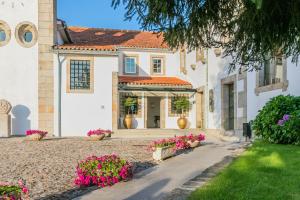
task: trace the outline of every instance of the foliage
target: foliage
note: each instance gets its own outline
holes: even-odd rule
[[[20,180],[18,184],[19,185],[15,185],[7,183],[0,183],[0,199],[7,200],[17,200],[28,199],[29,197],[29,193],[28,189],[23,182],[23,181]]]
[[[132,176],[132,165],[125,160],[121,159],[119,156],[112,154],[114,155],[107,155],[99,157],[93,156],[89,157],[85,160],[82,161],[78,164],[76,174],[77,172],[77,177],[75,180],[75,184],[79,186],[87,186],[96,185],[101,188],[113,185],[123,180],[129,180]]]
[[[300,175],[300,164],[299,160],[300,150],[299,146],[273,144],[256,141],[249,149],[236,159],[232,163],[206,184],[194,192],[190,196],[189,200],[230,200],[255,199],[259,200],[290,199],[299,199],[300,193],[300,183],[299,179]]]
[[[173,48],[178,48],[184,45],[190,49],[201,48],[215,48],[222,47],[224,50],[224,56],[233,56],[231,68],[235,68],[241,64],[251,69],[258,69],[263,63],[266,55],[270,54],[273,58],[279,52],[288,56],[293,56],[295,62],[300,52],[300,0],[192,0],[170,0],[166,1],[158,0],[112,0],[112,6],[116,8],[122,3],[126,6],[127,12],[124,19],[130,20],[134,17],[137,17],[143,29],[164,33],[166,42]]]
[[[137,100],[136,98],[128,97],[124,100],[125,111],[126,109],[127,111],[127,112],[129,115],[131,110],[132,112],[132,109],[131,108],[137,105]]]
[[[110,130],[96,129],[98,130],[90,130],[87,134],[87,136],[97,135],[101,135],[110,134],[113,132]]]
[[[188,98],[186,97],[178,97],[173,101],[175,102],[173,102],[177,113],[181,113],[183,114],[190,109],[190,103]]]
[[[43,137],[44,137],[49,133],[47,131],[37,130],[27,130],[26,133],[27,137],[28,136],[36,134],[41,135]]]
[[[168,147],[170,148],[174,148],[175,152],[177,150],[189,149],[190,148],[190,144],[187,142],[189,141],[193,142],[197,140],[200,141],[200,142],[205,140],[205,135],[203,134],[195,135],[191,134],[187,136],[175,136],[174,138],[162,139],[154,141],[149,145],[149,150],[154,151],[157,149],[155,148],[164,148]]]
[[[299,138],[300,130],[298,126],[297,128],[296,122],[299,121],[300,97],[289,96],[291,95],[285,96],[281,95],[271,99],[263,108],[259,113],[253,123],[252,127],[255,132],[255,134],[263,139],[273,143],[292,144],[296,144],[300,142]]]

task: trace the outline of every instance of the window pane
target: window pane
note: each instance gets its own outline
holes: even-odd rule
[[[132,57],[127,57],[125,60],[125,73],[136,73],[136,59]]]
[[[24,33],[23,38],[26,43],[28,43],[32,42],[33,36],[32,32],[28,31]]]
[[[73,90],[89,90],[90,88],[90,61],[85,61],[71,60],[70,65],[70,89]]]
[[[2,42],[6,40],[6,35],[5,31],[0,29],[0,42]]]
[[[160,58],[153,58],[152,63],[153,61],[153,67],[152,65],[153,71],[153,73],[157,73],[161,74],[162,72],[162,59]]]

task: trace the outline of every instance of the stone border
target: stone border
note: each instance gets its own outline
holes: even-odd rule
[[[37,42],[38,38],[38,34],[36,26],[32,23],[27,21],[25,21],[18,24],[15,30],[15,36],[17,43],[23,47],[28,48],[29,48],[33,47]],[[31,42],[28,42],[30,43],[24,41],[23,37],[26,31],[27,31],[31,32],[33,37]]]
[[[4,31],[5,33],[6,38],[4,42],[3,40],[2,43],[0,40],[0,47],[2,47],[6,45],[10,42],[11,38],[11,30],[8,24],[4,21],[0,20],[0,29]]]

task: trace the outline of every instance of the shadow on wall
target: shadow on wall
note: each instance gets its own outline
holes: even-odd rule
[[[31,128],[31,121],[27,118],[29,117],[31,113],[28,107],[27,107],[23,105],[17,105],[12,108],[12,134],[15,135],[19,136],[21,135],[25,135],[25,132]]]

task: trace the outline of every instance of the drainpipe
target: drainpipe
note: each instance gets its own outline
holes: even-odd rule
[[[208,117],[209,109],[209,87],[208,89],[209,85],[208,83],[209,79],[208,77],[209,75],[209,51],[207,48],[206,52],[207,60],[206,64],[207,62],[206,69],[206,89],[205,93],[206,99],[205,103],[206,105],[206,125],[205,123],[206,129],[208,129],[209,115]]]
[[[62,137],[61,128],[61,101],[62,97],[61,93],[62,89],[61,90],[62,76],[62,68],[60,58],[60,53],[58,52],[57,51],[59,68],[58,71],[58,137]]]

